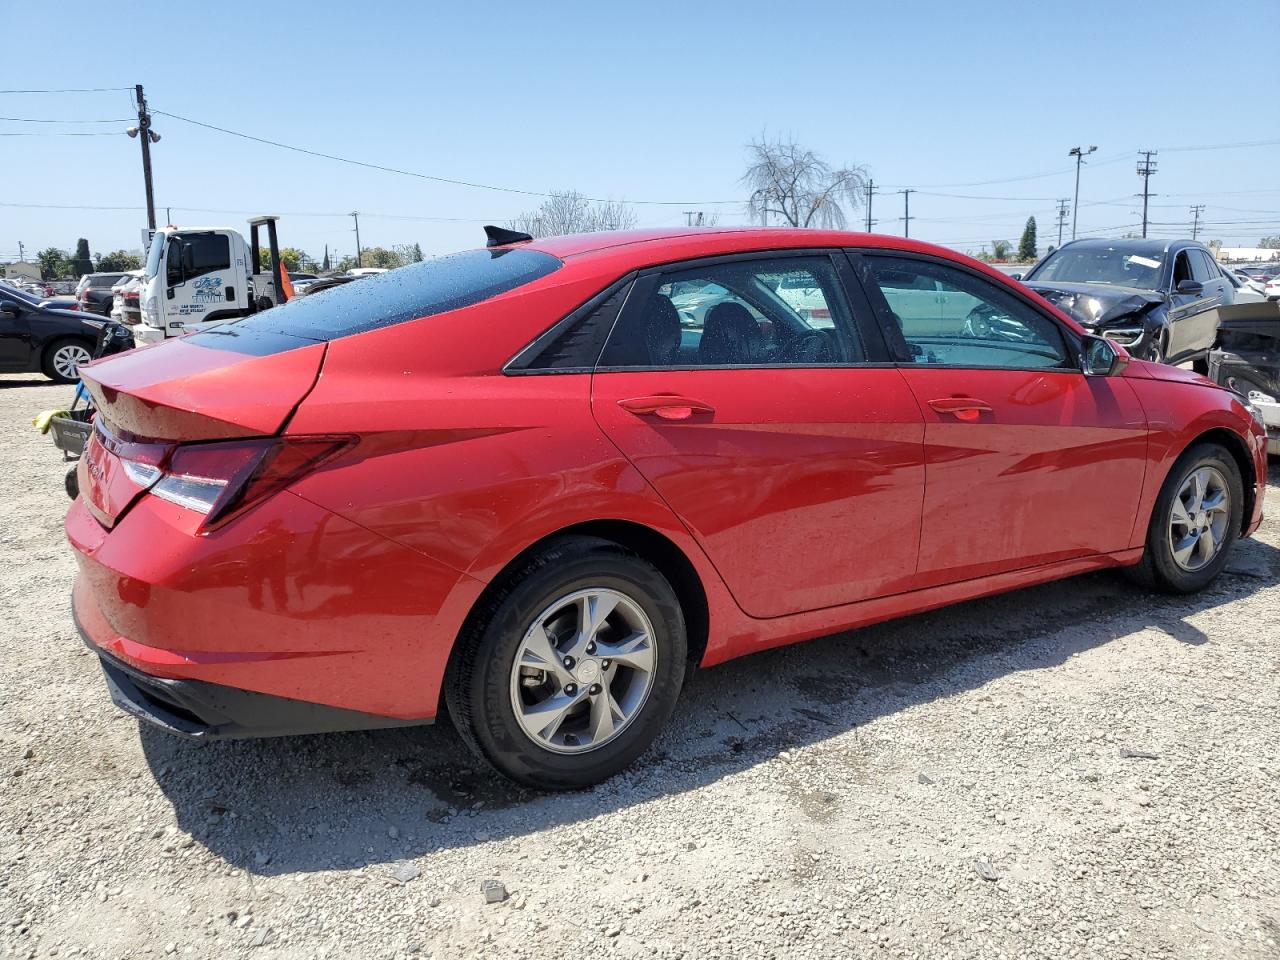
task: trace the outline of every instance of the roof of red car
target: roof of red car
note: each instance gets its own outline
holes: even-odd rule
[[[754,227],[698,228],[671,228],[590,233],[544,238],[520,246],[546,252],[563,260],[591,256],[618,257],[638,266],[694,257],[763,250],[815,247],[871,247],[927,253],[954,258],[965,256],[955,251],[900,237],[849,231]]]

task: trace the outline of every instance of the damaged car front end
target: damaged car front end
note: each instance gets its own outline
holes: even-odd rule
[[[1269,454],[1280,454],[1280,302],[1261,302],[1235,305],[1219,308],[1218,343],[1208,356],[1209,378],[1240,395],[1254,414],[1266,426]]]
[[[1160,341],[1160,334],[1167,323],[1168,300],[1158,293],[1131,288],[1083,283],[1053,283],[1030,281],[1025,284],[1042,297],[1069,314],[1090,332],[1120,344],[1132,355],[1149,359],[1161,359],[1152,353]]]

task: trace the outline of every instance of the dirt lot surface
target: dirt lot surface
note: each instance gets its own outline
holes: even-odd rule
[[[0,895],[0,955],[26,957],[727,957],[1277,958],[1280,949],[1280,521],[1270,520],[1208,593],[1186,599],[1148,596],[1113,575],[1087,576],[746,659],[695,676],[667,733],[638,767],[589,793],[544,796],[517,791],[477,766],[447,727],[200,746],[142,729],[110,704],[95,659],[77,639],[67,607],[74,564],[61,532],[64,469],[49,439],[29,429],[35,411],[69,402],[70,391],[30,377],[0,377]],[[481,882],[501,880],[510,896],[486,905]],[[1081,491],[1063,510],[1084,509],[1103,491]]]

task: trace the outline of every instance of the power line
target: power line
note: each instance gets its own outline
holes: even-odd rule
[[[904,237],[909,237],[909,225],[912,218],[909,213],[909,198],[910,194],[917,191],[911,188],[906,188],[896,191],[904,196],[904,215],[901,219],[904,224]]]
[[[118,88],[73,88],[51,89],[14,89],[0,90],[0,94],[56,94],[79,93],[112,92],[117,92],[123,90],[127,91],[133,89],[130,87],[122,87]]]
[[[240,138],[303,154],[390,173],[458,186],[543,198],[548,198],[553,195],[546,192],[474,182],[411,171],[353,159],[300,147],[248,134],[159,110],[153,110],[155,114],[169,117],[184,122]],[[659,201],[655,200],[626,200],[629,205],[681,206],[720,205],[742,205],[742,200]],[[582,199],[594,202],[610,202],[608,198],[585,197]]]
[[[10,122],[61,124],[118,123],[131,122],[133,118],[71,120],[62,119],[25,118],[5,117],[0,117],[0,121]]]
[[[0,132],[0,136],[15,137],[38,137],[67,136],[75,137],[108,136],[118,136],[122,131],[115,131],[107,132],[103,131],[81,132],[46,131],[34,132],[5,132]]]
[[[1149,199],[1151,195],[1149,189],[1149,178],[1156,172],[1157,162],[1151,159],[1158,151],[1151,150],[1139,151],[1139,155],[1143,157],[1137,164],[1137,174],[1143,178],[1143,189],[1141,195],[1143,201],[1142,224],[1142,233],[1143,239],[1147,237]]]

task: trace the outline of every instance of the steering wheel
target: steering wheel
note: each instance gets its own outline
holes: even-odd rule
[[[789,343],[786,351],[788,362],[807,364],[829,363],[833,360],[830,345],[827,339],[820,331],[808,331],[798,335]]]

